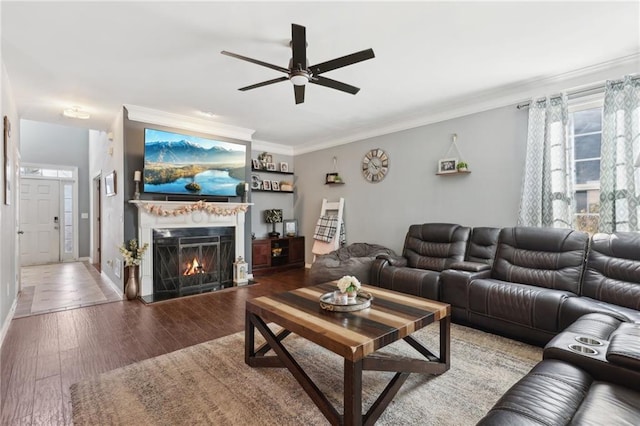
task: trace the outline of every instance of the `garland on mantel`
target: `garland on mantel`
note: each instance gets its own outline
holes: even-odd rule
[[[209,214],[221,216],[226,216],[235,215],[241,212],[247,212],[248,206],[244,205],[233,207],[222,207],[218,205],[207,204],[207,203],[201,200],[193,204],[170,210],[165,210],[161,205],[147,204],[143,204],[144,209],[151,214],[159,216],[177,216],[186,214],[197,211],[203,211]]]

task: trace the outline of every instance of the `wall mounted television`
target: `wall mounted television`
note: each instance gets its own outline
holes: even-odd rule
[[[227,142],[147,128],[144,130],[144,158],[143,189],[145,193],[154,193],[168,195],[210,197],[229,197],[237,195],[236,190],[237,185],[245,180],[246,166],[246,146],[242,144]]]

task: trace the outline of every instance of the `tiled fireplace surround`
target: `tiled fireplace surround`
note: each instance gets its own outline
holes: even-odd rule
[[[245,246],[245,212],[239,209],[250,207],[251,203],[205,203],[207,209],[194,209],[190,212],[174,215],[170,213],[174,210],[188,208],[194,204],[193,202],[133,200],[129,202],[138,207],[138,238],[141,245],[148,243],[150,249],[145,252],[141,266],[141,287],[140,294],[144,296],[153,295],[153,229],[217,227],[235,227],[235,259],[241,256],[246,259]],[[228,211],[234,210],[233,214],[222,215],[208,212],[208,208],[216,208]],[[161,211],[168,212],[166,215],[148,212],[151,206]]]

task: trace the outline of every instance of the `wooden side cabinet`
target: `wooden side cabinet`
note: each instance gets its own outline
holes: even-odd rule
[[[280,238],[256,239],[252,241],[252,271],[254,276],[264,275],[284,270],[304,267],[305,253],[305,248],[304,237],[285,237]]]

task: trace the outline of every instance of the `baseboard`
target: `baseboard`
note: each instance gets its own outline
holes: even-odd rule
[[[90,263],[91,263],[91,258],[89,257],[80,257],[79,256],[78,261],[82,262],[86,261]]]
[[[111,288],[120,296],[124,298],[124,293],[111,279],[104,271],[101,271],[101,277],[105,279]]]
[[[8,329],[14,316],[17,305],[18,297],[16,297],[13,302],[12,306],[8,313],[7,317],[6,317],[1,329],[0,330],[0,348],[1,350],[4,340],[4,339],[8,331]]]

